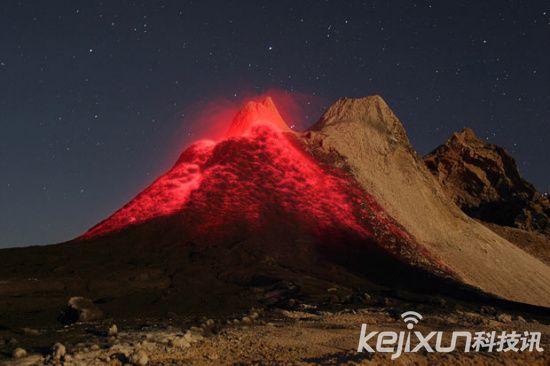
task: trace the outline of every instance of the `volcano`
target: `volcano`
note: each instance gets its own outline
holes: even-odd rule
[[[365,247],[381,249],[401,260],[437,271],[450,273],[444,265],[430,257],[429,253],[417,243],[403,227],[397,222],[346,171],[315,159],[304,147],[299,136],[288,127],[270,97],[261,100],[248,102],[235,116],[224,138],[217,142],[204,140],[193,144],[182,153],[175,165],[122,208],[84,234],[79,240],[86,240],[119,232],[130,227],[162,217],[177,216],[179,225],[187,240],[204,243],[232,242],[250,236],[268,236],[272,233],[286,231],[290,237],[304,237],[313,238],[322,245],[338,246],[345,245],[345,241],[362,242]]]
[[[224,138],[219,141],[199,141],[185,150],[172,168],[121,209],[79,238],[85,240],[115,234],[130,227],[162,217],[173,216],[186,240],[202,246],[242,241],[250,237],[277,238],[292,250],[298,250],[299,243],[306,238],[321,250],[346,252],[350,247],[365,251],[361,254],[365,263],[371,263],[374,250],[398,262],[443,277],[448,277],[503,298],[541,305],[550,305],[550,268],[465,215],[444,193],[442,188],[413,150],[401,123],[382,98],[375,96],[358,99],[342,99],[335,103],[309,131],[297,134],[288,128],[271,98],[249,102],[236,114]]]
[[[288,127],[271,98],[250,101],[229,121],[226,135],[218,140],[197,141],[185,149],[172,168],[159,177],[127,204],[74,240],[56,245],[0,251],[0,275],[10,280],[0,284],[0,314],[13,314],[0,319],[5,324],[21,319],[39,324],[56,318],[70,296],[77,295],[95,299],[106,314],[119,317],[162,316],[174,311],[190,314],[233,313],[261,304],[273,304],[293,298],[320,304],[327,301],[327,289],[337,289],[347,296],[363,292],[400,291],[499,301],[550,307],[550,267],[468,216],[456,205],[411,146],[403,125],[380,96],[356,99],[342,98],[331,106],[314,126],[303,132],[296,132]]]

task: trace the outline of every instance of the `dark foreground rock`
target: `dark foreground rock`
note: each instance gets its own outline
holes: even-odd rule
[[[103,317],[103,313],[90,299],[83,297],[71,297],[68,302],[67,308],[65,309],[60,318],[61,322],[69,324],[77,322],[88,322],[98,320]]]

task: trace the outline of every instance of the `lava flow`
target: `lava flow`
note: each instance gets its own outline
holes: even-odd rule
[[[118,231],[132,225],[143,223],[158,217],[180,214],[187,233],[191,236],[234,230],[237,226],[249,232],[259,232],[278,226],[284,230],[295,229],[315,235],[323,235],[330,232],[351,232],[354,236],[375,241],[393,252],[417,246],[407,233],[347,174],[325,166],[303,150],[295,133],[289,129],[270,98],[266,98],[260,102],[250,101],[235,117],[225,138],[218,142],[200,141],[186,149],[173,167],[117,212],[85,233],[81,238],[85,239]]]

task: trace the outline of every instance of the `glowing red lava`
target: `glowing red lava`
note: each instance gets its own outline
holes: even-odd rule
[[[285,228],[296,228],[314,234],[341,230],[354,233],[358,237],[367,238],[397,246],[402,242],[413,242],[394,220],[388,216],[372,197],[358,186],[354,179],[340,171],[324,166],[301,148],[297,138],[284,121],[270,98],[257,102],[249,102],[235,117],[226,137],[219,142],[199,141],[184,151],[172,169],[160,177],[141,193],[110,217],[89,230],[82,238],[89,238],[120,230],[134,224],[143,223],[158,217],[182,213],[182,225],[189,229],[192,236],[246,226],[247,231],[259,231],[277,224]]]
[[[246,134],[253,125],[259,123],[267,124],[280,131],[288,132],[292,131],[290,129],[279,113],[273,101],[270,97],[266,97],[262,102],[256,102],[252,101],[245,104],[245,105],[236,115],[226,135],[228,137],[240,136]]]

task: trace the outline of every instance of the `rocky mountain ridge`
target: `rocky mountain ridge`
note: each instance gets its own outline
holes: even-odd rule
[[[521,177],[516,163],[512,156],[504,149],[496,145],[484,142],[476,136],[473,130],[467,128],[459,132],[453,134],[446,143],[440,146],[424,157],[426,165],[444,189],[447,195],[465,212],[470,216],[491,223],[550,235],[550,202],[547,196],[538,192],[533,185]]]
[[[362,187],[373,196],[386,211],[393,217],[435,258],[446,265],[463,282],[498,296],[516,301],[550,305],[550,268],[510,242],[464,214],[448,196],[445,191],[410,145],[403,126],[380,95],[356,99],[344,98],[339,100],[324,113],[320,120],[302,139],[311,153],[319,159],[326,157],[349,170]]]

